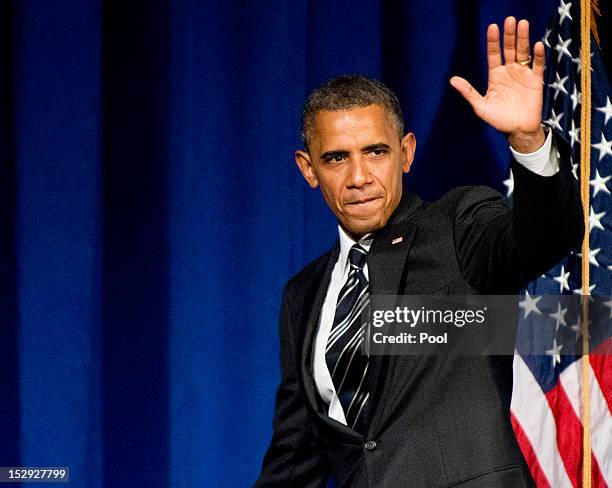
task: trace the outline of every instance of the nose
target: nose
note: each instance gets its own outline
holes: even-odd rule
[[[360,188],[371,182],[371,174],[369,166],[363,157],[358,157],[351,160],[349,166],[346,184],[348,188]]]

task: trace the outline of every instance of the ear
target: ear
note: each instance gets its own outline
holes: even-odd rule
[[[416,147],[416,139],[413,133],[409,132],[403,137],[401,141],[402,161],[402,169],[404,173],[408,173],[414,158]]]
[[[298,149],[295,153],[295,161],[298,167],[304,178],[312,189],[317,188],[318,184],[318,180],[314,171],[309,153]]]

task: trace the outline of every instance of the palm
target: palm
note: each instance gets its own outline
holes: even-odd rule
[[[478,116],[497,130],[506,133],[531,133],[537,130],[541,122],[542,97],[543,92],[544,50],[542,43],[537,43],[534,48],[533,68],[529,67],[530,54],[528,22],[522,20],[517,26],[514,18],[507,18],[504,27],[504,52],[505,64],[502,63],[499,30],[496,25],[490,25],[487,34],[487,52],[489,68],[488,90],[483,98],[464,78],[453,77],[450,82],[469,102]]]
[[[534,74],[529,67],[514,64],[499,66],[489,71],[489,79],[487,91],[477,113],[479,117],[496,129],[504,133],[509,133],[517,131],[524,132],[532,132],[538,129],[541,121],[542,98],[543,88],[542,79]]]

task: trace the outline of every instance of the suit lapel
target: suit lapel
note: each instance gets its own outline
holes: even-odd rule
[[[405,275],[407,271],[405,263],[418,228],[410,219],[419,212],[423,205],[419,197],[411,193],[405,193],[386,226],[379,231],[375,233],[373,243],[367,258],[370,286],[370,293],[377,295],[394,295],[399,294],[405,282]]]
[[[412,245],[419,227],[411,219],[422,207],[422,202],[416,195],[408,193],[403,197],[401,202],[388,225],[376,234],[367,259],[371,295],[401,295],[405,290],[406,276],[410,271],[406,263]],[[371,394],[371,403],[369,411],[369,433],[376,433],[381,423],[385,421],[384,414],[386,400],[392,385],[389,377],[385,372],[389,371],[395,358],[391,356],[372,355],[369,361],[369,387]]]
[[[310,286],[306,293],[304,310],[310,310],[307,314],[306,321],[302,329],[304,333],[301,341],[298,342],[301,346],[299,369],[306,396],[307,403],[311,410],[317,413],[320,409],[320,403],[314,382],[312,362],[315,335],[317,330],[319,318],[333,269],[339,254],[339,244],[337,244],[331,252],[322,275],[314,276]]]
[[[406,268],[405,263],[417,229],[417,225],[410,222],[401,222],[400,224],[389,229],[375,238],[367,258],[370,287],[370,293],[374,295],[397,295],[405,281]]]
[[[301,346],[299,371],[301,376],[301,382],[304,388],[307,406],[325,427],[338,435],[343,435],[352,440],[360,440],[361,436],[356,432],[328,416],[315,385],[312,363],[313,359],[314,341],[322,308],[333,269],[339,254],[339,243],[330,254],[328,261],[322,274],[314,277],[312,284],[307,291],[305,306],[309,311],[304,328],[304,334],[300,342]]]

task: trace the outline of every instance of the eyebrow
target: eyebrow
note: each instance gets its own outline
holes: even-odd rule
[[[385,143],[381,142],[370,144],[361,148],[361,151],[364,153],[370,152],[376,150],[389,150],[391,149],[389,145]],[[349,157],[349,151],[345,150],[333,150],[325,152],[321,155],[321,159],[325,160],[332,159],[338,156],[345,157]]]
[[[369,152],[375,150],[391,150],[390,146],[382,142],[378,142],[378,143],[371,144],[366,146],[362,148],[362,152]]]

